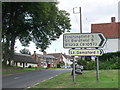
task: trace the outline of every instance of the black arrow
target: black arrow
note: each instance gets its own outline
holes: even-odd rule
[[[100,50],[100,55],[104,54],[103,53],[103,50]]]
[[[105,40],[101,34],[98,34],[101,39],[101,41],[99,45],[99,46],[103,46],[102,45]]]

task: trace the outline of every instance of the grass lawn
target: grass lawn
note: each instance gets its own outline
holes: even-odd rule
[[[29,89],[33,90],[31,89],[36,88],[118,88],[118,70],[102,70],[98,71],[100,72],[100,81],[98,82],[96,82],[96,71],[92,71],[94,70],[90,71],[83,71],[83,75],[76,75],[76,83],[75,85],[72,81],[72,78],[71,73],[67,72],[68,73],[63,73],[53,78],[40,83],[40,84],[37,85]]]
[[[45,70],[47,69],[41,68],[23,68],[17,67],[13,66],[15,67],[11,66],[10,66],[3,64],[2,67],[2,72],[0,72],[1,73],[4,75],[13,74],[25,72],[39,70]]]
[[[3,75],[12,74],[24,72],[37,70],[41,70],[40,69],[30,68],[31,69],[27,68],[19,69],[15,68],[17,69],[11,70],[13,69],[7,70],[2,71],[2,73]]]
[[[19,73],[31,71],[44,70],[48,70],[45,68],[23,68],[12,66],[4,65],[3,63],[2,68],[3,69],[2,72],[0,72],[2,75],[6,75]],[[59,68],[47,68],[50,69],[61,69]]]
[[[2,72],[3,75],[13,74],[25,72],[31,71],[44,70],[48,70],[44,68],[24,68],[20,69],[14,68],[16,69],[7,69],[3,71]]]

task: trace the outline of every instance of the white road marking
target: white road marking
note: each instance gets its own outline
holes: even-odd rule
[[[19,79],[21,77],[16,77],[13,79]]]
[[[36,85],[40,84],[42,82],[47,81],[45,80],[42,81],[37,83],[31,86],[26,87],[29,88],[31,88]],[[54,75],[56,76],[51,77],[48,79],[47,80],[51,79],[59,75]]]

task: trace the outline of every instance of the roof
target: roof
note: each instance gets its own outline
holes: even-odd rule
[[[50,55],[56,57],[54,58],[59,58],[62,54],[63,53],[51,53],[46,55]]]
[[[44,55],[40,54],[36,54],[36,56],[43,58],[44,58]]]
[[[59,53],[50,53],[52,54],[48,54],[46,55],[51,55],[55,57],[56,58],[58,58],[63,55],[65,58],[72,58],[70,56],[65,54]]]
[[[50,58],[54,59],[55,57],[51,55],[46,55],[46,58]]]
[[[18,53],[15,53],[13,59],[14,61],[19,62],[24,62],[37,64],[38,62],[33,59],[31,55],[22,54]]]
[[[46,55],[46,56],[41,54],[37,54],[38,57],[45,58],[53,58],[51,59],[56,58],[54,56],[50,55]]]
[[[64,54],[61,54],[66,58],[67,58],[71,59],[72,57],[68,55]]]
[[[105,23],[97,24],[92,24],[91,27],[91,31],[92,33],[96,33],[100,32],[104,34],[104,36],[108,38],[115,37],[120,37],[120,33],[119,35],[120,31],[120,22],[113,22],[109,23]]]

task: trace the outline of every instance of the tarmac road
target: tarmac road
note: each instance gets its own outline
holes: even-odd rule
[[[37,83],[38,83],[51,78],[61,73],[67,72],[71,72],[71,69],[47,69],[49,70],[37,71],[27,72],[23,73],[10,75],[4,76],[2,78],[2,86],[3,90],[6,90],[3,88],[24,88],[22,89],[30,87],[36,84]]]

